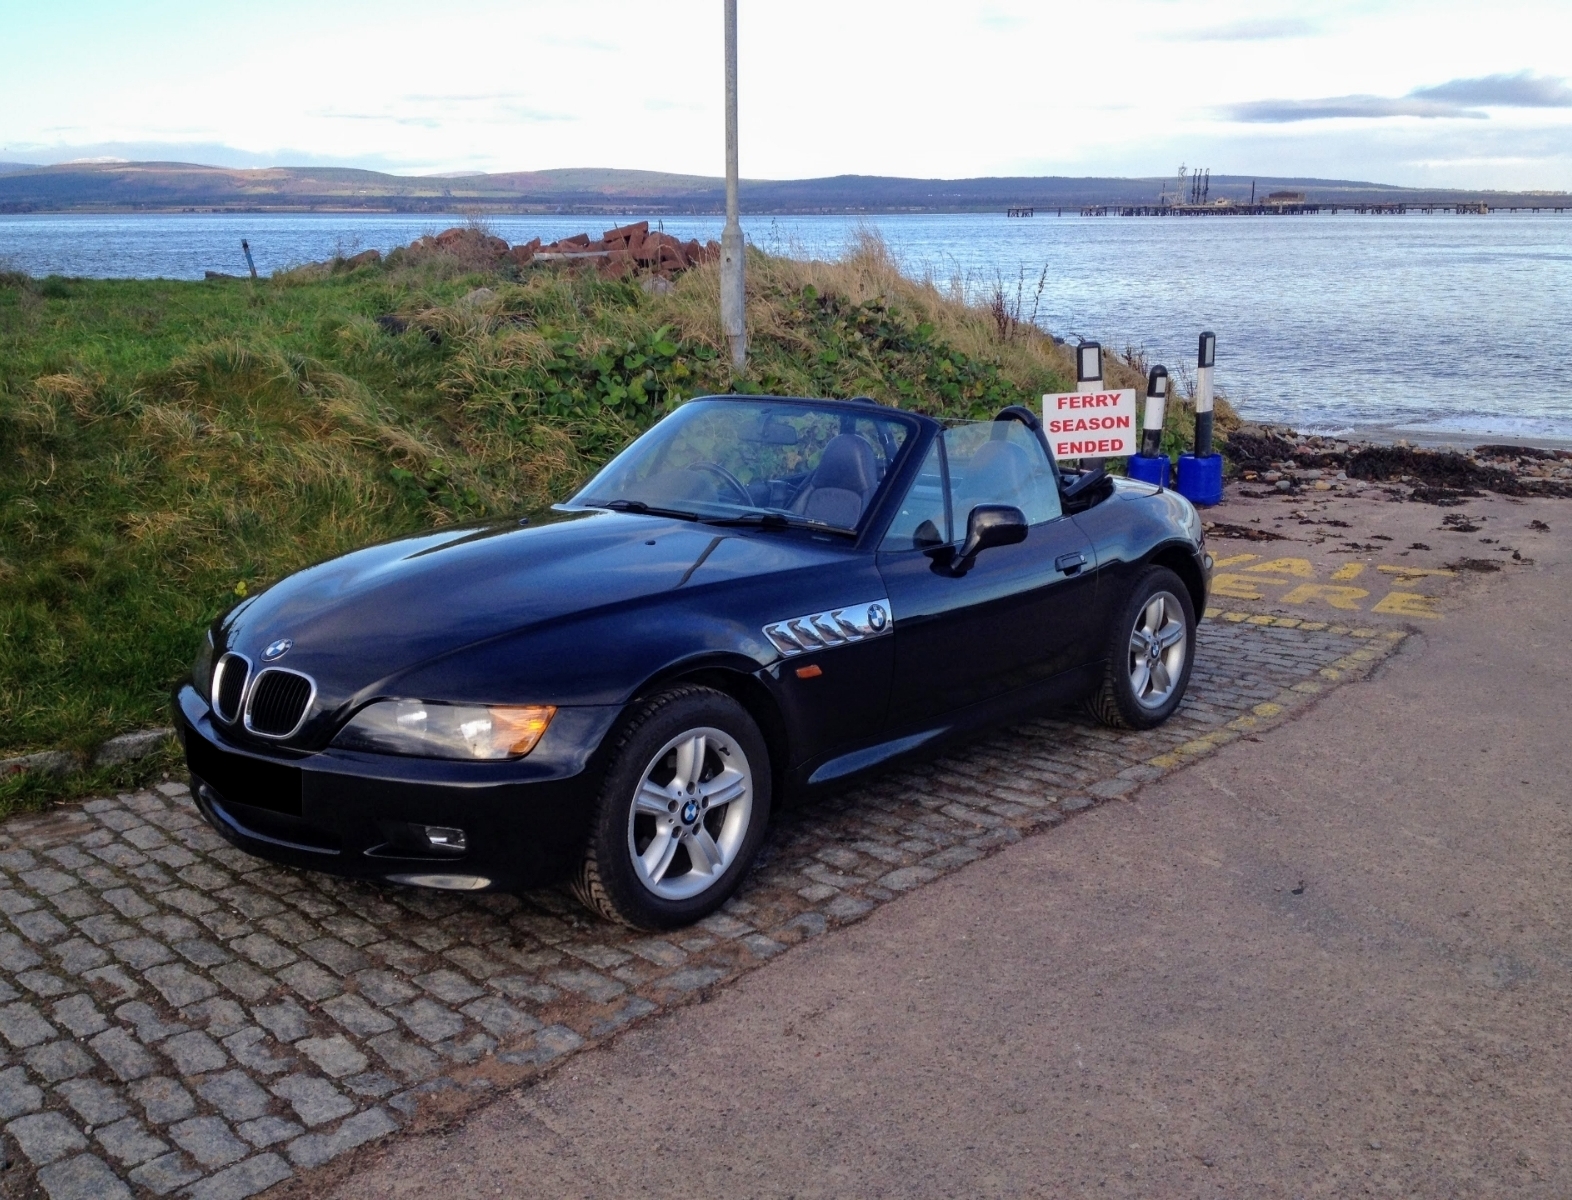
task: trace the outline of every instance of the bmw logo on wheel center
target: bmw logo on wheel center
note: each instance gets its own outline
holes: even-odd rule
[[[291,649],[293,644],[292,639],[286,638],[280,638],[270,643],[264,650],[262,657],[264,661],[272,662],[281,658]]]

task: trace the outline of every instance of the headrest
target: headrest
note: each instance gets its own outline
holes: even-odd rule
[[[987,442],[975,453],[966,469],[965,483],[968,493],[977,494],[985,492],[1003,497],[1014,496],[1027,487],[1033,476],[1031,460],[1023,448],[1007,441],[993,440]]]
[[[810,482],[813,488],[837,488],[854,492],[866,499],[878,483],[879,471],[874,450],[865,438],[856,434],[839,434],[827,444]]]

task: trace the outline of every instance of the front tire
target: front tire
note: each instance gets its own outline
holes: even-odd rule
[[[1113,625],[1101,685],[1089,702],[1090,711],[1104,724],[1114,728],[1150,729],[1166,721],[1183,701],[1193,663],[1196,620],[1188,589],[1172,570],[1155,565],[1141,574]]]
[[[767,827],[771,800],[771,772],[767,746],[754,720],[734,698],[711,688],[682,685],[641,702],[619,732],[599,793],[583,862],[572,886],[585,906],[616,922],[643,929],[668,929],[692,923],[717,909],[735,890],[752,863]]]

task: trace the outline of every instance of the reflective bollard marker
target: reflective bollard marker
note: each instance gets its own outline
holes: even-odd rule
[[[1199,336],[1197,363],[1195,446],[1193,454],[1181,455],[1177,465],[1177,490],[1198,507],[1218,504],[1222,497],[1222,458],[1212,451],[1214,418],[1213,403],[1213,374],[1216,340],[1214,332],[1206,331]]]
[[[1140,453],[1127,459],[1127,472],[1130,477],[1165,487],[1169,485],[1171,463],[1161,449],[1161,438],[1165,415],[1165,408],[1169,379],[1165,368],[1158,364],[1150,370],[1143,423]]]

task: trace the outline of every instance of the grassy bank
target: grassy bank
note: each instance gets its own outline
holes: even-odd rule
[[[320,558],[415,529],[535,509],[561,497],[658,417],[691,395],[730,390],[869,397],[932,413],[977,417],[1067,386],[1069,353],[1040,333],[901,277],[876,242],[837,263],[807,263],[752,254],[749,265],[750,367],[734,377],[722,352],[715,266],[687,271],[668,292],[556,268],[478,269],[452,256],[402,256],[350,271],[313,267],[259,282],[84,281],[0,276],[0,756],[50,748],[84,752],[113,733],[167,722],[167,690],[186,670],[202,627],[237,598]],[[0,808],[106,783],[104,773],[62,781],[0,780]],[[1133,384],[1136,372],[1121,364],[1111,382]]]

